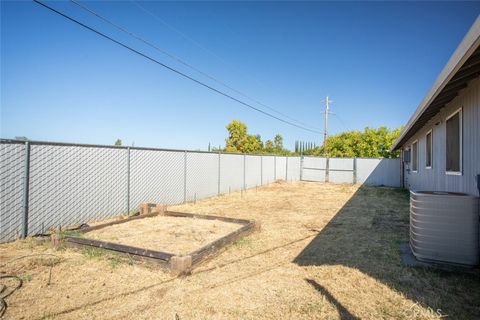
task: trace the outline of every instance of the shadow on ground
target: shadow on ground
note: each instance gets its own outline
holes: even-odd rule
[[[293,261],[300,266],[312,266],[341,265],[355,269],[377,280],[410,299],[435,313],[445,315],[457,319],[480,319],[480,277],[478,272],[471,273],[449,272],[422,267],[406,267],[401,264],[400,243],[408,240],[409,208],[409,196],[406,190],[364,186],[359,189],[332,219]],[[336,306],[343,319],[355,319],[351,311],[347,310],[335,297],[318,283],[311,279],[305,280]]]
[[[349,312],[343,305],[338,302],[328,290],[319,284],[319,283],[312,279],[305,279],[305,281],[309,284],[322,295],[325,296],[328,301],[336,307],[339,313],[339,316],[341,320],[356,320],[361,318],[356,317]]]

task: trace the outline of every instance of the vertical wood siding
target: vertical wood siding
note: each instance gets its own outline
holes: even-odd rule
[[[469,86],[461,91],[457,97],[448,104],[404,145],[403,149],[410,148],[413,141],[418,140],[418,172],[415,173],[411,171],[411,165],[405,165],[405,186],[413,190],[417,190],[463,192],[478,196],[478,190],[476,184],[476,175],[480,173],[480,79],[478,78],[469,82]],[[446,175],[446,118],[461,106],[462,110],[462,126],[463,144],[462,175]],[[432,168],[427,170],[426,165],[426,134],[432,128],[433,151]]]

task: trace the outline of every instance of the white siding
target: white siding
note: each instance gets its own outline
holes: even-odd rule
[[[418,147],[418,173],[408,172],[408,166],[405,167],[405,186],[413,190],[464,192],[474,195],[478,195],[476,183],[476,175],[480,173],[480,79],[478,78],[469,83],[468,87],[459,92],[458,96],[448,104],[403,146],[404,149],[411,146],[412,142],[418,139],[419,144]],[[462,108],[463,154],[463,159],[462,163],[463,171],[463,175],[447,175],[445,171],[446,165],[446,126],[445,122],[447,117],[460,107]],[[425,169],[425,155],[426,133],[432,128],[433,150],[432,169]]]

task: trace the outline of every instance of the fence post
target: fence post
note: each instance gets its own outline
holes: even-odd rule
[[[357,184],[357,159],[355,156],[353,159],[353,184]]]
[[[187,152],[185,149],[184,154],[184,203],[188,202],[187,201]]]
[[[246,156],[244,153],[243,158],[243,190],[246,190]]]
[[[288,181],[288,156],[286,156],[286,167],[285,180]]]
[[[127,215],[129,215],[130,211],[130,147],[127,147]]]
[[[325,176],[325,182],[329,182],[329,159],[327,155],[326,160]]]
[[[221,189],[220,191],[221,185],[221,153],[219,150],[218,155],[218,173],[217,190],[217,194],[220,195]]]
[[[276,180],[276,155],[274,155],[274,180]]]
[[[300,179],[298,180],[302,181],[303,175],[303,165],[304,157],[302,156],[300,156]]]
[[[353,159],[353,184],[357,184],[357,157],[356,157],[354,158]]]
[[[263,156],[259,156],[261,157],[261,161],[260,174],[261,181],[260,185],[263,185]]]
[[[21,238],[23,239],[27,237],[28,233],[28,226],[29,204],[29,191],[30,169],[30,143],[27,141],[25,144],[25,151],[24,174],[24,179],[23,198],[23,202],[22,225],[22,229]]]

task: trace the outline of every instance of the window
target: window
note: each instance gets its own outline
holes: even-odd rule
[[[414,141],[411,148],[411,167],[413,172],[417,172],[418,170],[418,141]]]
[[[425,164],[426,168],[432,168],[432,156],[433,152],[432,137],[432,130],[430,130],[426,135],[426,140],[425,149],[426,147],[425,154]]]
[[[405,149],[403,155],[403,159],[404,163],[410,163],[411,159],[411,153],[410,149]]]
[[[460,109],[456,111],[446,119],[446,170],[447,174],[461,174],[462,158],[462,110]]]

